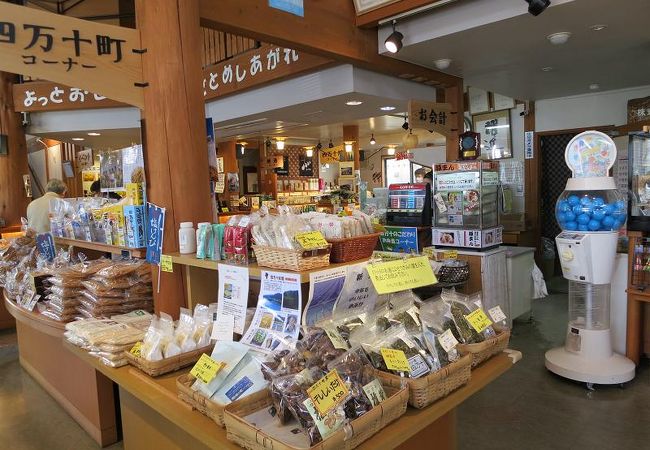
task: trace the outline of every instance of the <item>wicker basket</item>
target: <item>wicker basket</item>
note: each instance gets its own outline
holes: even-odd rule
[[[382,233],[374,233],[366,235],[351,238],[335,239],[328,239],[332,246],[330,257],[331,263],[344,263],[371,257],[376,247],[379,237]]]
[[[306,251],[302,250],[294,250],[263,246],[255,245],[253,246],[257,259],[257,264],[262,267],[295,271],[304,271],[328,266],[331,244],[324,248]]]
[[[192,406],[192,408],[197,410],[211,419],[222,428],[225,427],[224,418],[224,409],[225,405],[213,401],[193,390],[191,387],[195,379],[193,376],[188,373],[177,378],[176,383],[178,390],[178,395],[179,399]]]
[[[483,342],[474,344],[458,344],[457,349],[462,353],[470,353],[472,356],[472,369],[488,359],[492,356],[505,350],[508,346],[510,335],[510,330],[503,330],[498,333],[496,337],[488,339]]]
[[[434,373],[425,377],[414,379],[405,378],[375,369],[375,374],[382,384],[395,387],[399,387],[404,380],[408,384],[409,392],[409,405],[418,408],[423,408],[440,399],[448,395],[455,390],[469,382],[471,374],[472,355],[466,354],[459,359]]]
[[[470,274],[469,267],[468,263],[463,261],[465,263],[460,266],[451,266],[443,265],[439,270],[437,274],[438,280],[442,283],[449,283],[453,284],[466,282],[469,278]]]
[[[167,358],[157,361],[149,361],[143,358],[135,356],[127,351],[124,352],[129,364],[141,370],[150,376],[155,377],[172,372],[196,363],[203,353],[210,354],[215,344],[211,344],[207,346],[193,351],[180,354],[173,357]]]
[[[325,440],[311,447],[310,450],[348,450],[356,447],[404,414],[407,408],[408,394],[406,387],[400,388],[385,386],[386,393],[390,397],[362,416],[350,422],[349,432],[347,437],[344,427],[333,433]],[[226,407],[225,418],[228,439],[249,450],[294,450],[295,448],[273,437],[246,420],[247,416],[253,413],[269,407],[273,405],[269,390],[263,390],[232,403]]]

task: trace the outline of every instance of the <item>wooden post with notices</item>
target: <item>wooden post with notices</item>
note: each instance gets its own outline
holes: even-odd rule
[[[444,92],[444,101],[452,105],[452,110],[458,112],[450,117],[455,126],[451,132],[446,138],[446,161],[455,161],[459,159],[459,135],[464,132],[464,93],[462,79],[455,86],[447,87]]]
[[[204,104],[201,86],[202,76],[200,49],[202,44],[199,23],[198,0],[160,0],[156,1],[136,0],[136,14],[143,50],[143,80],[148,84],[144,87],[145,163],[147,170],[147,196],[149,201],[166,209],[168,219],[165,224],[163,254],[179,251],[178,230],[181,222],[190,221],[196,224],[211,219],[208,153],[206,139]],[[180,268],[171,273],[161,273],[160,292],[153,294],[156,312],[164,311],[175,317],[179,315],[179,308],[188,304]],[[154,285],[157,285],[158,269],[154,268]]]

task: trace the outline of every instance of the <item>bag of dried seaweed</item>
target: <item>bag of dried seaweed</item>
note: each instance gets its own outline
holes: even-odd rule
[[[460,354],[456,348],[459,342],[459,334],[452,317],[450,305],[440,299],[436,301],[427,302],[420,307],[420,316],[424,341],[427,348],[432,355],[437,354],[442,368],[460,358]]]
[[[479,296],[474,295],[473,301],[470,296],[459,293],[454,290],[443,290],[441,296],[444,301],[449,303],[454,322],[462,339],[462,343],[469,344],[482,342],[487,338],[496,337],[496,333],[492,327],[492,322],[487,317],[482,309]],[[484,319],[479,325],[471,318],[484,317]]]

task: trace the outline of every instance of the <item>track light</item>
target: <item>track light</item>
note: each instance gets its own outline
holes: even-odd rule
[[[550,4],[550,0],[525,0],[529,4],[528,8],[528,12],[533,16],[537,16],[543,12]]]
[[[402,126],[402,127],[405,131],[408,130],[409,130],[409,125],[407,120],[407,116],[405,114],[404,118],[404,122]]]
[[[322,145],[320,141],[319,141],[316,147],[316,150],[319,151],[321,150],[323,146]]]
[[[330,138],[328,146],[329,148],[333,148],[334,146],[331,139]]]
[[[396,31],[396,22],[395,19],[392,23],[393,32],[391,33],[385,41],[385,49],[391,53],[397,53],[401,49],[403,45],[402,41],[404,36],[401,32]]]
[[[284,139],[278,138],[276,140],[276,146],[277,150],[284,150],[285,146],[285,144]]]
[[[376,141],[374,137],[374,134],[371,135],[370,143],[371,145],[375,145],[376,143]]]

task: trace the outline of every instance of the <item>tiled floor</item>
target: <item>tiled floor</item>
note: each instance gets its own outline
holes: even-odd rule
[[[550,373],[544,367],[544,351],[561,344],[564,338],[567,304],[566,294],[556,294],[534,303],[532,323],[516,323],[510,346],[523,352],[524,358],[515,367],[485,389],[471,398],[458,411],[459,448],[463,450],[519,449],[620,450],[650,448],[650,378],[650,365],[646,364],[639,370],[636,378],[624,390],[617,387],[598,387],[595,392],[588,392],[583,385],[565,380]],[[45,391],[20,368],[13,332],[0,332],[0,447],[15,450],[41,449],[54,450],[82,450],[99,448],[90,438]],[[121,443],[108,448],[114,450],[122,448]],[[434,443],[423,448],[436,449]]]

